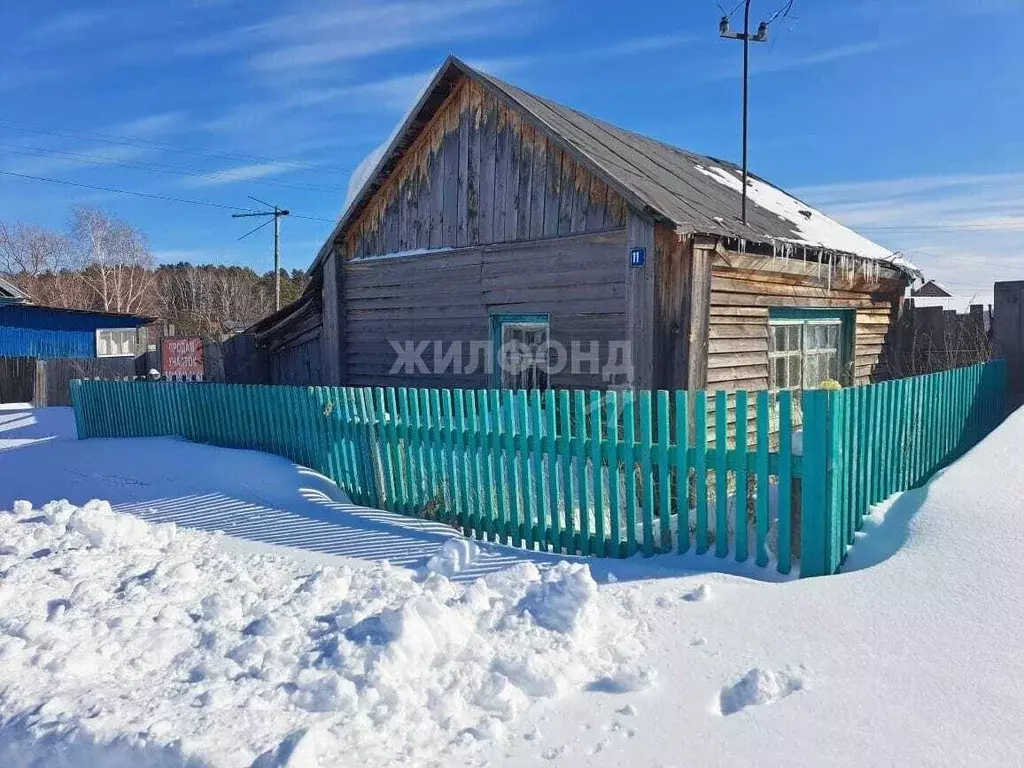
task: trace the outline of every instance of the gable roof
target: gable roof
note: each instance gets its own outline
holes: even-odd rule
[[[755,175],[748,174],[747,225],[740,220],[742,182],[740,169],[731,163],[683,150],[610,124],[525,91],[466,65],[454,56],[449,56],[395,132],[373,168],[349,203],[314,262],[314,269],[330,250],[332,243],[351,221],[355,220],[462,77],[469,77],[498,98],[525,115],[553,141],[622,196],[634,209],[693,234],[715,235],[785,247],[792,246],[849,254],[885,263],[913,275],[919,274],[916,268],[891,251],[863,237]]]
[[[2,277],[0,277],[0,302],[7,303],[26,303],[30,302],[30,297],[16,286]]]
[[[937,297],[942,298],[955,296],[952,292],[942,284],[934,280],[928,280],[919,288],[912,290],[911,297]]]

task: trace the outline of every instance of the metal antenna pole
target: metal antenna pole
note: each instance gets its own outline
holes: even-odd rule
[[[273,217],[274,227],[274,274],[275,312],[281,308],[280,259],[280,221],[281,217],[289,215],[290,211],[274,205],[273,210],[257,211],[246,213],[232,214],[232,218],[261,217]],[[243,235],[237,239],[242,240],[257,231],[270,222],[268,221]],[[258,202],[271,208],[269,204],[255,198],[250,198]]]
[[[720,22],[719,29],[721,38],[741,40],[743,44],[743,68],[742,107],[742,188],[741,219],[745,226],[747,221],[748,145],[749,46],[750,42],[765,42],[768,37],[768,22],[762,22],[759,26],[757,33],[752,35],[749,29],[751,0],[745,0],[744,9],[744,26],[742,32],[731,32],[729,25],[729,16],[723,16]]]
[[[744,16],[743,45],[743,67],[742,142],[742,191],[741,218],[743,225],[747,224],[747,194],[748,172],[748,104],[749,82],[749,25],[751,0],[746,0]]]
[[[281,306],[280,264],[280,250],[279,246],[280,240],[280,215],[278,207],[274,206],[274,279],[275,301],[275,311],[280,310]]]

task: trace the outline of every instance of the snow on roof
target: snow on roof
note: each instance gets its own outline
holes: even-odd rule
[[[343,217],[352,203],[359,195],[386,151],[393,138],[393,135],[379,145],[364,157],[353,171],[348,183],[346,197],[338,219]]]
[[[789,242],[853,254],[868,259],[888,264],[913,274],[920,275],[920,269],[896,253],[864,237],[778,188],[755,177],[748,175],[747,194],[749,201],[773,213],[796,229],[801,237],[788,240]],[[721,167],[707,167],[697,164],[696,168],[699,172],[742,194],[743,184],[739,171],[732,173]]]
[[[377,169],[391,145],[403,130],[442,68],[444,63],[423,77],[424,81],[417,94],[388,137],[380,144],[367,154],[352,172],[347,188],[346,198],[338,217],[339,222],[344,219],[350,208],[360,196],[365,186],[376,174]]]
[[[751,178],[748,191],[751,202],[746,223],[738,217],[742,184],[734,165],[684,150],[618,127],[517,88],[450,57],[433,74],[389,138],[366,157],[353,173],[343,211],[333,231],[318,253],[313,268],[326,256],[332,243],[371,192],[374,184],[411,140],[403,135],[419,129],[431,116],[423,111],[436,108],[457,77],[470,77],[482,87],[508,101],[581,157],[589,171],[605,180],[636,210],[650,210],[688,232],[773,244],[794,244],[858,256],[902,271],[915,278],[921,274],[915,266],[892,251],[861,236],[761,179]]]

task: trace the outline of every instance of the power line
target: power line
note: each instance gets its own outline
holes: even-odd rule
[[[247,208],[205,201],[128,190],[89,184],[67,180],[21,173],[4,170],[0,170],[0,175],[64,185],[118,194],[122,194],[167,202],[196,205],[234,211],[247,211]]]
[[[28,123],[0,119],[0,127],[9,130],[26,132],[126,146],[143,147],[171,153],[180,153],[242,162],[281,163],[286,161],[269,157],[242,153],[220,151],[156,141],[129,135],[117,135],[94,132],[86,132]],[[307,168],[336,173],[349,173],[353,169],[314,163]]]
[[[769,25],[780,18],[787,18],[790,14],[794,5],[795,0],[787,0],[775,13],[770,16],[766,22]]]
[[[732,10],[727,12],[722,4],[718,2],[718,7],[722,13],[724,17],[731,19],[739,9],[744,4],[745,0],[740,0],[737,4]]]
[[[898,232],[931,231],[990,231],[994,232],[1007,231],[1019,231],[1024,230],[1024,223],[1009,225],[987,224],[913,225],[901,225],[867,227],[858,225],[857,230],[868,231],[894,231]]]
[[[96,165],[129,168],[143,170],[150,170],[182,176],[207,175],[215,174],[219,171],[211,171],[191,166],[177,166],[164,163],[102,157],[73,151],[17,145],[0,145],[0,151],[7,153],[35,157],[66,158],[73,161]],[[344,191],[344,187],[264,178],[245,181],[270,184],[298,189],[332,194]],[[295,170],[302,170],[299,166]]]
[[[233,211],[249,212],[251,209],[239,206],[235,206],[206,201],[136,191],[72,181],[70,180],[21,173],[5,170],[0,170],[0,175],[18,178],[51,183],[117,194],[121,194],[159,201],[195,205]],[[306,220],[333,224],[336,220],[327,218],[296,214],[292,213],[292,217]]]
[[[905,249],[902,253],[918,254],[942,260],[946,260],[959,262],[976,264],[982,266],[991,266],[989,267],[999,266],[997,263],[947,254],[937,254],[932,252],[915,249]]]

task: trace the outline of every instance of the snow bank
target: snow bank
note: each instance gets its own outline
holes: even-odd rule
[[[1024,630],[1024,585],[1019,575],[1024,556],[1024,473],[1019,472],[1024,410],[1020,409],[989,437],[923,487],[902,494],[877,507],[866,520],[841,574],[780,584],[757,583],[715,573],[650,580],[605,589],[633,589],[638,624],[651,623],[644,659],[656,669],[658,686],[624,692],[613,704],[597,696],[566,698],[549,717],[536,722],[541,738],[491,756],[505,768],[537,766],[548,756],[564,767],[689,766],[732,768],[739,766],[914,768],[1021,765],[1024,743],[1020,721],[1024,706],[1024,656],[1019,649]],[[624,691],[627,678],[595,684],[595,691]],[[686,600],[703,585],[710,586],[711,600]],[[627,706],[637,707],[640,717],[624,717]]]
[[[389,566],[308,568],[291,559],[265,554],[241,554],[225,548],[219,536],[148,523],[96,501],[80,507],[57,501],[37,510],[20,501],[12,513],[0,513],[0,761],[7,768],[49,764],[56,749],[69,765],[130,765],[305,766],[421,764],[441,760],[462,764],[487,747],[514,738],[517,719],[536,702],[586,687],[596,680],[647,680],[651,675],[635,666],[642,649],[635,629],[598,590],[586,565],[564,563],[545,569],[526,562],[460,587],[442,574],[448,565],[465,566],[477,546],[448,545],[422,577]]]

